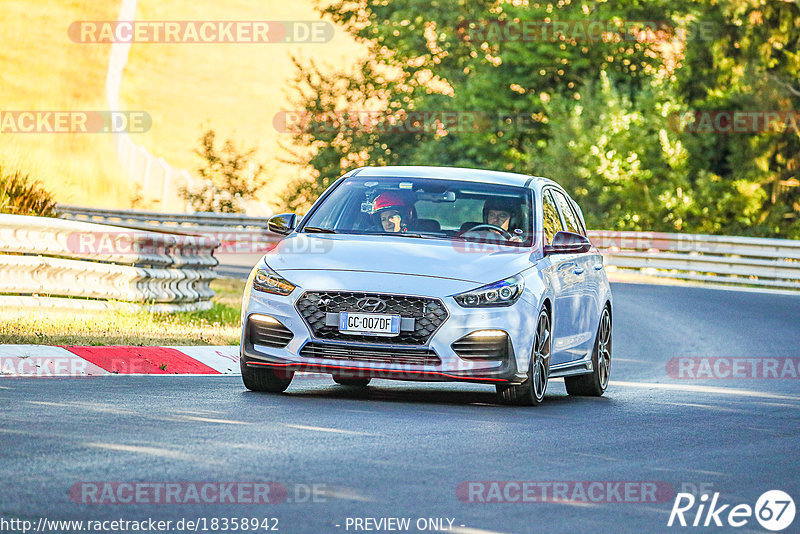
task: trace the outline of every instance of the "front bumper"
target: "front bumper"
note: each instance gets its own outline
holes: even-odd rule
[[[270,368],[277,371],[295,371],[327,373],[347,378],[382,378],[421,381],[461,381],[481,383],[507,384],[520,383],[526,379],[527,359],[533,341],[527,329],[527,307],[524,296],[514,306],[503,308],[466,309],[459,306],[452,297],[437,296],[448,312],[448,316],[424,344],[410,344],[392,343],[390,338],[376,338],[374,342],[325,339],[315,336],[314,331],[298,311],[297,302],[305,292],[299,288],[288,297],[280,297],[251,290],[245,303],[241,349],[242,364],[256,368]],[[459,356],[452,347],[453,343],[476,331],[489,329],[504,331],[508,336],[508,351],[502,359],[486,359],[466,358]],[[251,332],[254,317],[263,316],[274,319],[286,328],[286,338],[292,337],[284,347],[265,346]],[[405,354],[413,354],[415,358],[406,358]],[[307,354],[323,355],[326,357],[314,357]],[[365,354],[373,361],[364,361]]]

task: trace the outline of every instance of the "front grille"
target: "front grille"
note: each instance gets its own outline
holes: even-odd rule
[[[294,336],[291,330],[279,322],[265,322],[248,318],[248,328],[250,343],[254,345],[259,345],[277,348],[285,348]]]
[[[432,335],[447,318],[448,313],[440,299],[432,298],[371,293],[345,292],[309,292],[303,294],[296,303],[296,308],[307,324],[315,338],[333,340],[414,345],[425,345]],[[357,302],[364,297],[379,298],[386,302],[386,308],[379,313],[386,314],[395,314],[414,319],[414,331],[401,330],[399,336],[378,338],[371,336],[344,334],[340,333],[337,325],[326,325],[326,314],[331,313],[364,311],[357,308]]]
[[[508,354],[508,335],[504,332],[498,335],[489,337],[477,335],[474,333],[461,338],[452,344],[451,347],[457,355],[463,358],[498,360],[507,358]]]
[[[354,346],[329,343],[309,342],[300,351],[300,356],[327,359],[346,360],[373,363],[385,363],[401,365],[439,365],[441,361],[433,350],[420,348],[397,348]]]

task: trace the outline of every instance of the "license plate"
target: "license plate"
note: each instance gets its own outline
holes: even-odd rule
[[[346,334],[374,335],[375,336],[397,336],[400,331],[401,315],[390,315],[361,313],[341,312],[339,315],[339,331]]]

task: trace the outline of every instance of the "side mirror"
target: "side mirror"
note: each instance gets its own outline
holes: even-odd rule
[[[268,221],[268,230],[281,235],[287,235],[291,233],[295,227],[296,223],[296,214],[291,213],[272,216]]]
[[[588,252],[591,248],[591,243],[587,237],[575,233],[564,231],[558,231],[554,237],[551,245],[545,245],[544,250],[544,255],[559,254],[575,254]]]

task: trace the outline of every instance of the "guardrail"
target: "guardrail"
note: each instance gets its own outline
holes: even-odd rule
[[[210,231],[229,231],[233,228],[266,230],[269,217],[255,217],[238,214],[220,213],[196,213],[190,214],[168,213],[134,210],[112,210],[72,206],[59,204],[57,208],[58,216],[64,219],[122,225],[131,228],[136,228],[152,230],[189,231],[195,232],[199,229]]]
[[[777,239],[691,234],[641,232],[591,231],[589,235],[592,241],[603,254],[606,265],[625,270],[635,270],[651,276],[724,284],[755,286],[785,289],[800,289],[800,241]]]
[[[103,309],[111,307],[142,308],[166,312],[210,309],[214,293],[208,285],[216,276],[213,268],[218,264],[212,253],[220,244],[216,239],[202,236],[135,230],[113,226],[51,218],[10,215],[0,215],[0,308],[28,308],[34,306],[79,309]]]
[[[650,276],[714,283],[753,286],[783,289],[800,289],[800,241],[780,239],[650,232],[590,231],[589,236],[604,256],[606,265],[622,270],[637,271]],[[251,240],[274,241],[280,237],[264,232],[268,218],[226,214],[199,214],[185,215],[119,210],[100,210],[67,206],[58,206],[62,217],[90,219],[129,224],[147,224],[149,229],[181,224],[180,229],[210,232],[223,232],[234,227],[249,229],[259,228],[259,232],[244,232],[239,235]]]

